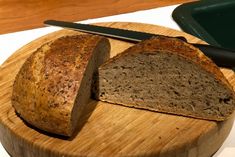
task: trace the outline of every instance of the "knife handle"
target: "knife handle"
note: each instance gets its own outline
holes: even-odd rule
[[[228,50],[223,48],[217,47],[211,45],[197,44],[192,44],[196,47],[200,49],[203,53],[214,61],[218,66],[222,67],[231,68],[235,68],[235,51]]]

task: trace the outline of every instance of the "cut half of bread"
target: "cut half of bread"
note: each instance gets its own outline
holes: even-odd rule
[[[42,130],[52,133],[68,136],[72,135],[78,123],[78,121],[84,107],[87,103],[90,97],[91,85],[93,73],[98,70],[98,66],[100,65],[109,58],[110,44],[107,39],[99,36],[85,35],[75,35],[73,36],[65,36],[45,44],[35,51],[26,61],[21,68],[15,79],[13,87],[12,102],[13,106],[20,117],[30,124]]]
[[[131,47],[122,53],[109,60],[99,68],[95,84],[95,96],[99,100],[126,106],[162,112],[210,120],[222,121],[228,118],[233,113],[235,106],[235,97],[233,89],[217,66],[198,49],[191,45],[185,42],[175,38],[163,37],[154,37]]]

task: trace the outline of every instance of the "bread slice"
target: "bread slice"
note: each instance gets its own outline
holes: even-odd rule
[[[75,129],[82,111],[84,107],[87,103],[90,97],[92,77],[94,72],[97,71],[99,65],[109,58],[110,43],[107,39],[102,37],[89,35],[76,35],[72,36],[68,36],[59,38],[51,42],[47,43],[34,52],[26,61],[21,68],[15,79],[13,87],[12,102],[13,106],[18,114],[27,122],[40,129],[48,132],[67,136],[71,136]]]
[[[211,120],[221,121],[226,119],[234,111],[235,105],[235,98],[233,89],[217,66],[198,49],[187,43],[175,38],[161,37],[154,37],[156,38],[149,39],[131,47],[122,53],[104,63],[99,69],[96,83],[95,84],[95,94],[97,99],[108,102],[132,107],[145,109],[167,113]]]

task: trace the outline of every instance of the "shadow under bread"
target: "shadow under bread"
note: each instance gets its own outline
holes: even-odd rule
[[[83,110],[78,121],[77,127],[76,127],[74,132],[71,137],[67,137],[67,140],[73,140],[77,135],[78,137],[79,133],[84,126],[88,120],[89,118],[92,114],[96,107],[98,103],[98,101],[90,99],[88,103],[86,104],[88,105],[85,105]]]
[[[96,107],[98,103],[98,101],[90,99],[86,106],[85,105],[83,110],[78,121],[77,127],[76,127],[74,132],[73,133],[71,137],[56,134],[50,133],[46,131],[40,129],[34,126],[26,121],[22,118],[20,116],[17,112],[15,112],[18,117],[20,117],[24,124],[28,127],[40,133],[50,137],[57,138],[64,140],[68,140],[71,141],[78,135],[80,131],[86,123],[94,110]]]

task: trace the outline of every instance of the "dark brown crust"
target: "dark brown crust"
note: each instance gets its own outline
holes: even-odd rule
[[[76,36],[68,36],[59,38],[49,43],[45,44],[33,53],[26,61],[20,70],[15,79],[13,87],[12,102],[13,106],[20,116],[29,123],[43,130],[62,135],[70,136],[73,130],[73,127],[71,123],[71,113],[74,106],[75,99],[85,72],[88,63],[96,46],[103,38],[99,36],[85,35],[78,35]]]
[[[158,36],[141,42],[140,43],[129,48],[122,53],[119,54],[113,58],[112,58],[102,65],[101,67],[106,65],[107,64],[116,60],[120,57],[131,54],[132,53],[152,53],[159,52],[163,53],[176,54],[184,58],[190,62],[193,62],[199,66],[203,69],[207,71],[212,75],[218,80],[232,90],[233,90],[232,86],[229,83],[220,70],[213,61],[206,56],[197,48],[192,45],[181,40],[173,37],[171,37]]]

